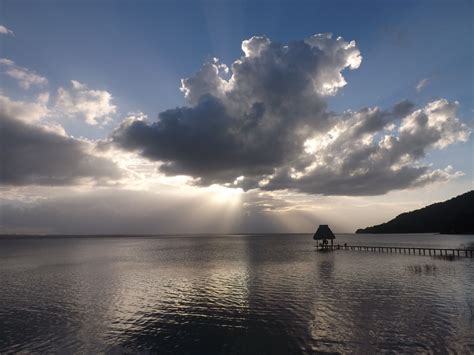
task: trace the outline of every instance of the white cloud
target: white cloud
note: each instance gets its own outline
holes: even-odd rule
[[[123,174],[114,162],[96,153],[94,143],[70,137],[60,125],[54,122],[48,121],[49,110],[46,106],[49,98],[48,94],[44,93],[39,95],[35,102],[15,101],[0,94],[0,140],[1,144],[0,157],[1,164],[0,175],[0,185],[20,186],[25,185],[72,185],[86,183],[105,183],[119,179]]]
[[[416,88],[417,92],[420,92],[428,85],[430,80],[427,78],[423,78],[425,79],[420,80],[416,86]]]
[[[15,65],[14,61],[11,60],[6,58],[0,58],[0,64],[3,65],[9,66],[13,66]]]
[[[327,132],[319,133],[306,144],[306,154],[302,154],[299,159],[305,162],[300,169],[296,168],[297,162],[279,169],[262,188],[270,190],[289,188],[302,192],[332,195],[364,195],[381,194],[391,190],[422,186],[437,181],[443,181],[462,176],[462,172],[456,171],[451,167],[441,170],[431,170],[430,166],[421,162],[429,150],[446,148],[449,144],[468,141],[470,129],[456,117],[457,103],[450,103],[443,98],[432,102],[413,112],[404,112],[398,129],[392,129],[391,134],[381,135],[385,127],[392,126],[397,117],[395,108],[392,113],[378,109],[364,109],[358,112],[348,112]]]
[[[3,35],[14,35],[14,32],[6,27],[2,25],[0,25],[0,34]]]
[[[245,55],[233,62],[230,70],[225,64],[221,64],[215,59],[210,63],[205,64],[198,73],[190,78],[183,79],[181,88],[188,102],[193,105],[197,104],[200,98],[206,95],[211,95],[217,98],[225,100],[226,106],[242,107],[246,109],[256,102],[277,105],[279,100],[281,106],[287,105],[292,99],[306,100],[306,104],[322,96],[334,95],[347,84],[341,72],[346,69],[356,69],[360,66],[362,58],[354,40],[347,43],[342,37],[335,38],[329,33],[315,35],[302,41],[295,41],[286,45],[276,42],[272,42],[269,38],[262,36],[255,36],[242,42],[241,48]],[[230,79],[226,80],[230,71]]]
[[[438,149],[442,149],[458,141],[463,142],[467,141],[471,132],[469,128],[456,117],[459,104],[458,102],[449,102],[445,99],[440,99],[429,103],[422,109],[416,111],[402,120],[400,127],[400,136],[413,136],[417,142],[423,142],[429,147],[433,147]]]
[[[10,116],[28,123],[38,122],[41,119],[48,115],[49,111],[47,106],[48,98],[48,93],[43,93],[38,96],[37,100],[32,102],[22,101],[17,101],[13,100],[6,96],[0,94],[0,112],[6,115]]]
[[[335,95],[339,90],[347,84],[341,73],[345,68],[356,69],[360,66],[362,59],[360,52],[356,45],[355,41],[346,42],[341,36],[334,40],[331,33],[316,34],[304,41],[313,48],[317,48],[325,53],[319,66],[318,73],[315,77],[315,87],[321,94],[328,95]]]
[[[18,81],[19,86],[26,90],[33,86],[38,86],[40,87],[45,85],[49,82],[46,78],[40,75],[29,69],[22,67],[16,65],[12,60],[5,58],[0,58],[0,63],[5,69],[5,74]]]
[[[354,41],[348,42],[328,34],[320,34],[301,41],[293,41],[286,45],[272,41],[265,37],[254,37],[242,42],[243,56],[233,62],[230,69],[216,60],[206,63],[194,76],[182,80],[181,89],[189,105],[161,112],[156,122],[128,120],[112,134],[111,141],[124,149],[135,152],[152,161],[160,162],[159,170],[168,175],[188,175],[203,185],[226,184],[247,189],[279,190],[290,189],[306,193],[333,195],[366,195],[383,194],[391,190],[404,189],[460,175],[456,172],[435,172],[422,160],[430,149],[442,149],[456,142],[466,142],[471,130],[456,117],[457,104],[443,99],[434,101],[415,111],[414,103],[405,100],[387,111],[376,107],[338,114],[327,110],[327,97],[335,94],[347,84],[342,74],[347,69],[357,69],[361,64],[361,56]]]
[[[82,117],[88,125],[106,124],[110,119],[110,115],[116,113],[116,106],[112,104],[113,97],[110,93],[104,90],[97,90],[89,89],[86,85],[74,80],[71,80],[71,89],[66,89],[62,87],[58,89],[55,108],[58,112],[71,116]]]

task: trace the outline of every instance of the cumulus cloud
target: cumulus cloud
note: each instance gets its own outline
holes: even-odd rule
[[[416,88],[417,92],[421,92],[429,83],[429,79],[428,78],[424,78],[417,83]]]
[[[390,134],[381,134],[380,130],[390,124],[398,116],[399,104],[390,112],[374,109],[366,109],[353,113],[347,113],[328,133],[320,134],[306,142],[306,153],[299,158],[308,161],[309,165],[303,164],[303,169],[298,170],[290,166],[277,169],[275,174],[261,188],[270,190],[290,188],[301,192],[335,195],[365,195],[382,194],[391,190],[424,185],[436,181],[444,181],[462,174],[451,169],[431,171],[428,165],[422,164],[421,160],[429,149],[441,149],[457,141],[467,141],[470,131],[456,116],[457,103],[450,103],[446,100],[440,99],[404,116],[396,130]],[[404,102],[405,110],[410,107]]]
[[[112,102],[113,98],[111,94],[104,90],[96,90],[88,88],[86,85],[74,80],[71,80],[71,86],[68,90],[62,87],[58,89],[55,109],[59,112],[69,116],[82,117],[88,125],[106,124],[110,120],[110,115],[116,113],[116,107]]]
[[[137,152],[148,159],[161,162],[160,170],[168,175],[190,175],[203,185],[220,184],[241,187],[245,189],[259,188],[269,190],[289,189],[314,194],[347,195],[365,195],[382,194],[395,189],[402,189],[448,179],[460,173],[449,171],[434,171],[422,161],[428,149],[442,149],[450,144],[468,139],[470,131],[456,116],[457,104],[441,99],[416,110],[412,102],[404,101],[387,110],[383,110],[377,107],[339,114],[328,111],[326,101],[328,96],[335,95],[347,84],[342,72],[347,69],[357,69],[361,64],[361,55],[354,41],[348,42],[341,38],[334,38],[329,34],[319,34],[304,40],[284,44],[273,42],[266,37],[254,37],[242,43],[243,55],[228,67],[216,59],[206,64],[192,77],[182,80],[181,89],[189,105],[160,113],[157,121],[151,123],[145,120],[126,120],[111,136],[110,141],[124,149]]]
[[[3,35],[14,35],[14,32],[6,27],[2,25],[0,25],[0,34]]]
[[[4,115],[16,118],[25,122],[36,122],[48,115],[49,110],[47,106],[47,103],[49,99],[49,95],[46,93],[42,93],[44,94],[40,94],[36,100],[32,102],[22,101],[15,101],[4,95],[0,95],[0,112]]]
[[[104,158],[94,155],[93,144],[68,137],[61,126],[40,122],[39,117],[43,114],[44,108],[38,103],[28,103],[16,102],[4,97],[0,97],[0,185],[62,185],[75,184],[85,181],[101,182],[120,178],[121,172],[114,163]],[[39,111],[33,114],[34,109]]]
[[[183,107],[162,112],[158,121],[150,125],[143,121],[133,122],[128,121],[113,134],[113,141],[127,149],[141,151],[147,158],[164,161],[161,170],[169,174],[183,174],[201,177],[207,183],[224,182],[242,175],[255,176],[272,173],[274,167],[289,163],[298,156],[302,142],[314,128],[326,126],[329,122],[324,97],[332,94],[344,85],[337,69],[354,68],[360,64],[360,55],[353,42],[349,43],[339,39],[330,41],[329,35],[288,44],[273,43],[265,37],[254,37],[242,43],[245,55],[233,63],[229,73],[228,68],[215,60],[206,64],[194,77],[182,80],[182,90],[191,107]],[[333,76],[329,72],[329,65],[334,61]]]
[[[29,69],[22,67],[16,65],[14,61],[6,58],[0,58],[0,65],[5,69],[5,74],[17,81],[20,87],[26,90],[33,86],[36,86],[40,87],[45,85],[49,82],[46,78],[40,75]]]

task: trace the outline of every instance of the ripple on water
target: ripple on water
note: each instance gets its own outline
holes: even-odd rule
[[[265,353],[354,352],[362,353],[383,352],[473,352],[473,318],[469,304],[474,304],[474,263],[470,260],[449,261],[416,256],[350,252],[343,251],[324,254],[314,252],[310,236],[259,236],[179,238],[45,240],[26,243],[11,241],[7,248],[0,248],[0,279],[2,287],[0,298],[0,352],[80,352],[153,350],[162,353]]]

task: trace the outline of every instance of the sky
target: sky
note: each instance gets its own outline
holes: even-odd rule
[[[473,1],[104,1],[0,1],[0,191],[0,233],[31,234],[123,234],[313,232],[319,223],[328,224],[337,232],[346,232],[386,221],[403,212],[453,197],[473,188],[474,158],[472,134],[473,124]]]

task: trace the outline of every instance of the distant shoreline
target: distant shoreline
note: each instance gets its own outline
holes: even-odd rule
[[[241,236],[251,236],[255,237],[262,236],[282,236],[287,235],[289,236],[306,235],[310,236],[314,233],[306,232],[302,232],[300,233],[176,233],[154,234],[0,234],[0,239],[35,239],[58,238],[79,239],[96,238],[100,239],[125,238],[166,238],[189,237],[222,237],[226,236],[230,237]],[[417,236],[440,235],[445,236],[470,235],[474,236],[474,233],[450,233],[430,232],[414,233],[408,232],[404,233],[390,232],[357,232],[355,233],[335,233],[336,235],[343,236],[352,236],[356,237],[362,235],[372,236],[378,234],[400,236],[412,235]]]
[[[375,234],[399,233],[401,234],[414,233],[433,233],[459,235],[467,235],[474,234],[474,191],[469,191],[461,195],[455,197],[443,202],[439,202],[413,211],[402,213],[390,221],[377,225],[356,230],[356,234]]]

